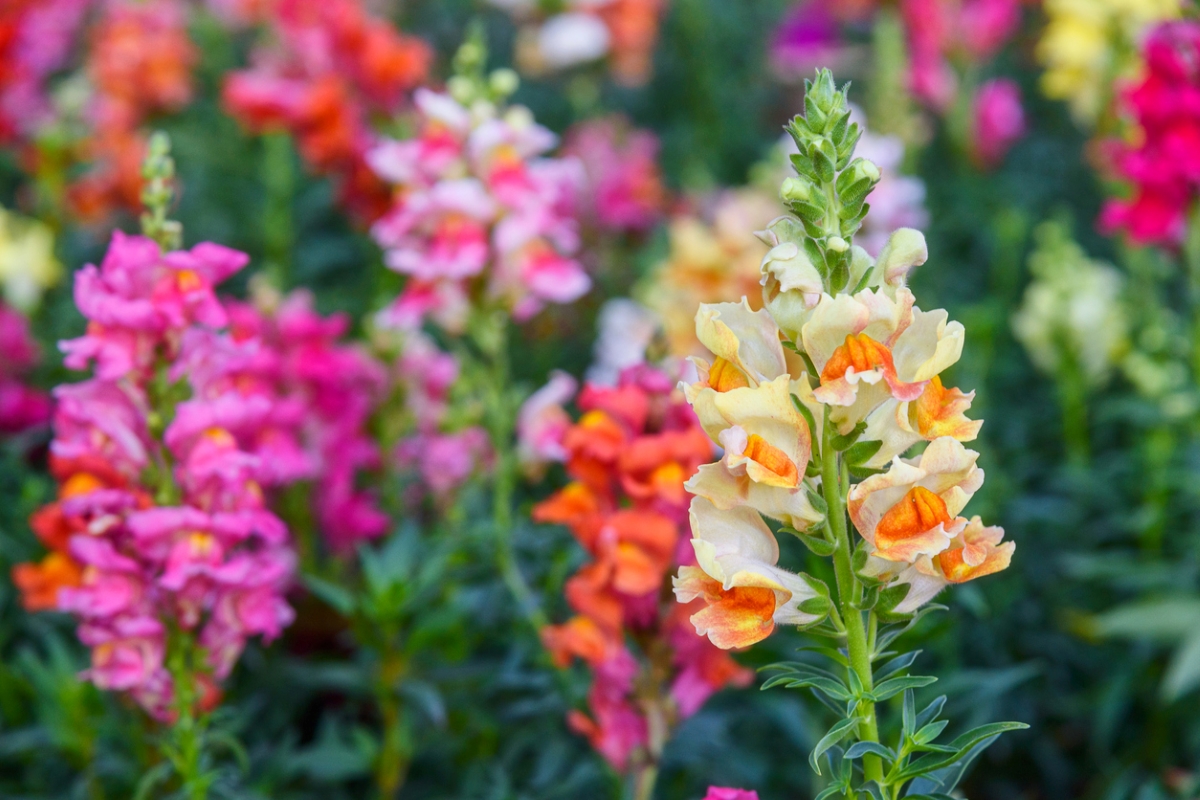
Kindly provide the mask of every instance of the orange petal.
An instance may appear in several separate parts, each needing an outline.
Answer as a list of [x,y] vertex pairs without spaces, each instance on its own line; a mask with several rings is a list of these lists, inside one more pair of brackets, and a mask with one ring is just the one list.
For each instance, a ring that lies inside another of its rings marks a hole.
[[964,548],[957,548],[938,553],[938,563],[947,580],[953,583],[961,583],[1002,571],[1010,565],[1012,554],[1015,549],[1015,542],[1008,542],[990,550],[981,564],[974,566],[969,565],[964,558]]
[[966,394],[955,388],[944,388],[939,376],[935,376],[926,387],[923,393],[914,404],[917,430],[925,439],[933,439],[943,436],[949,436],[961,441],[972,441],[978,434],[982,421],[974,421],[965,417],[964,412],[970,407],[973,394]]
[[731,362],[723,358],[717,357],[709,369],[708,384],[710,388],[722,393],[735,389],[749,387],[749,381],[741,371]]
[[821,383],[831,382],[844,376],[852,366],[857,374],[876,369],[883,368],[887,371],[894,371],[891,351],[885,346],[863,333],[847,335],[843,345],[839,346],[832,354],[821,372]]
[[771,445],[758,434],[750,434],[747,439],[744,455],[778,476],[787,484],[794,487],[799,483],[800,478],[797,466],[794,462],[790,460],[784,451]]
[[716,600],[706,599],[708,606],[690,617],[698,633],[707,636],[714,645],[724,650],[747,647],[764,639],[773,632],[775,625],[773,618],[776,606],[775,592],[771,589],[755,587],[737,587],[727,590],[721,589],[718,584]]
[[922,486],[915,486],[895,505],[885,513],[875,530],[875,542],[878,550],[885,551],[907,540],[915,538],[928,531],[952,521],[945,502],[942,498]]

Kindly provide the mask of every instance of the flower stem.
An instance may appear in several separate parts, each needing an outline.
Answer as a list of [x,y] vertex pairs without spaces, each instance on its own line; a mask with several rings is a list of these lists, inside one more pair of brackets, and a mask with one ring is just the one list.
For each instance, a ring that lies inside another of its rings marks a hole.
[[[840,611],[846,630],[846,637],[850,667],[856,674],[866,691],[873,689],[872,656],[862,612],[857,606],[862,601],[863,587],[853,569],[850,540],[846,514],[846,496],[849,489],[849,482],[840,457],[832,442],[835,431],[827,418],[824,422],[821,453],[822,492],[828,507],[827,521],[837,546],[834,555],[834,563]],[[861,741],[879,742],[874,702],[865,701],[859,703],[856,710],[860,720],[857,731]],[[864,775],[867,781],[882,782],[883,774],[882,763],[877,755],[868,754],[863,757]]]
[[180,779],[183,793],[190,800],[206,800],[208,785],[212,777],[205,773],[202,762],[204,733],[207,723],[206,715],[197,712],[197,697],[195,671],[195,644],[190,634],[180,632],[171,637],[168,664],[172,677],[175,699],[176,718],[172,726],[170,740],[164,753],[174,766]]
[[520,569],[513,544],[513,505],[519,466],[514,453],[515,411],[508,392],[510,373],[508,345],[509,324],[507,315],[498,312],[485,321],[477,339],[486,359],[489,373],[489,390],[487,412],[487,424],[495,459],[493,479],[493,532],[497,567],[506,586],[516,602],[520,611],[538,635],[548,623]]
[[406,725],[403,705],[395,690],[405,670],[404,659],[393,654],[385,654],[379,671],[376,692],[381,718],[383,737],[376,765],[376,783],[381,800],[393,800],[398,797],[405,782],[412,757],[412,743]]

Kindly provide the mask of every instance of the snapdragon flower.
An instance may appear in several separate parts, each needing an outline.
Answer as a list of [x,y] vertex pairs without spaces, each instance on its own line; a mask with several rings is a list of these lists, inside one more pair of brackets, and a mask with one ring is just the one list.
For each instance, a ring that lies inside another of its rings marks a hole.
[[751,674],[695,632],[687,616],[701,606],[684,607],[663,601],[665,584],[674,568],[695,563],[697,556],[682,535],[687,515],[684,482],[712,453],[712,446],[665,372],[645,364],[626,369],[615,387],[586,384],[576,401],[583,415],[563,432],[560,445],[572,483],[534,509],[534,520],[566,524],[591,558],[566,584],[567,602],[577,614],[565,623],[544,628],[542,637],[559,667],[579,658],[591,667],[594,681],[588,695],[588,713],[573,711],[568,720],[570,727],[587,738],[617,770],[634,772],[637,781],[652,780],[667,735],[679,722],[697,712],[713,693],[726,685],[746,685]]
[[229,74],[222,89],[225,108],[252,132],[286,131],[294,136],[301,155],[313,172],[334,177],[344,203],[368,224],[387,210],[388,192],[364,160],[373,142],[372,119],[394,114],[406,104],[409,91],[424,82],[433,53],[422,40],[401,33],[387,20],[370,15],[362,0],[270,0],[252,8],[223,7],[226,17],[236,22],[255,20],[265,25],[263,40],[255,49],[253,67]]
[[[454,333],[463,332],[471,307],[496,306],[506,309],[518,320],[527,319],[548,303],[571,303],[588,291],[592,283],[575,256],[580,242],[573,204],[583,175],[578,161],[545,156],[557,140],[522,106],[503,106],[511,73],[501,73],[492,80],[504,92],[487,87],[484,80],[457,76],[458,96],[421,89],[415,93],[415,137],[405,140],[383,140],[366,156],[373,170],[392,186],[393,206],[371,227],[372,236],[384,250],[387,267],[410,278],[403,293],[379,318],[383,324],[414,328],[427,317]],[[461,52],[471,52],[478,46],[470,41]]]
[[[834,673],[803,662],[776,665],[771,685],[815,688],[846,713],[824,736],[809,761],[820,774],[820,756],[844,738],[859,743],[833,757],[834,765],[861,758],[862,781],[893,797],[931,760],[905,771],[912,753],[905,743],[892,750],[881,745],[875,703],[935,679],[913,677],[875,683],[874,666],[904,629],[887,630],[888,623],[909,621],[943,589],[1007,569],[1015,549],[999,529],[963,512],[984,481],[977,454],[962,444],[976,438],[982,422],[966,417],[973,396],[943,384],[942,376],[961,356],[966,331],[943,310],[923,311],[907,284],[908,274],[928,259],[924,236],[913,228],[896,230],[875,259],[852,242],[870,208],[864,202],[881,177],[878,166],[854,154],[861,132],[828,70],[806,85],[806,117],[796,117],[787,128],[798,148],[791,160],[797,174],[784,180],[779,194],[792,213],[778,218],[757,235],[770,247],[761,264],[762,309],[754,310],[746,300],[700,305],[695,333],[710,355],[692,358],[697,378],[681,386],[706,435],[724,450],[719,460],[701,465],[685,485],[693,496],[689,509],[696,564],[681,566],[673,584],[679,602],[698,604],[691,618],[696,630],[721,649],[747,648],[786,626],[815,631],[839,643]],[[779,534],[797,537],[816,557],[832,559],[836,586],[788,566]],[[835,765],[835,782],[825,792],[857,796],[855,769]],[[911,741],[911,696],[906,696],[904,743]],[[956,742],[950,762],[967,756]],[[1023,726],[1005,722],[991,732]],[[900,656],[901,673],[912,659]]]
[[148,171],[156,176],[145,193],[152,209],[143,222],[160,240],[115,232],[100,266],[88,265],[75,274],[75,303],[89,324],[84,336],[61,343],[69,367],[94,370],[90,379],[57,387],[50,462],[59,486],[58,499],[34,515],[31,525],[51,552],[41,564],[19,566],[15,576],[29,608],[56,608],[78,617],[80,640],[91,649],[91,666],[84,675],[102,689],[127,692],[150,714],[165,721],[187,715],[230,673],[249,637],[277,638],[294,614],[282,596],[291,581],[295,561],[286,527],[266,506],[263,487],[269,483],[274,465],[256,450],[258,434],[275,409],[269,397],[241,392],[226,379],[239,360],[224,329],[229,318],[214,292],[215,285],[247,265],[246,255],[210,242],[185,250],[163,245],[178,236],[177,226],[159,219],[171,196],[163,187],[172,170],[162,139],[154,141]]

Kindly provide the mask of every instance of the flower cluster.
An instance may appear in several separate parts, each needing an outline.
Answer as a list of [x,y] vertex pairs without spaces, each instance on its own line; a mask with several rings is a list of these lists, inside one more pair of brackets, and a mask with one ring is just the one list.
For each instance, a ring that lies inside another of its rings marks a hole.
[[725,191],[711,198],[701,198],[671,217],[668,224],[668,257],[653,268],[647,279],[636,290],[636,296],[660,318],[669,352],[682,355],[698,352],[692,311],[701,303],[715,301],[727,296],[758,295],[759,264],[767,248],[759,241],[745,232],[762,226],[778,215],[780,208],[778,198],[757,186]]
[[[555,145],[555,137],[522,106],[499,107],[497,93],[460,75],[452,83],[459,97],[423,89],[416,92],[415,136],[404,141],[386,140],[367,155],[372,168],[393,186],[393,206],[372,228],[372,235],[384,250],[387,267],[409,277],[404,292],[381,316],[385,325],[412,328],[428,317],[452,332],[462,331],[472,306],[497,305],[511,311],[518,320],[528,319],[547,303],[571,303],[589,290],[591,281],[574,255],[579,243],[573,205],[582,177],[577,160],[542,157]],[[505,84],[515,75],[499,72],[491,83]],[[469,42],[464,51],[480,47]]]
[[535,520],[566,524],[591,558],[566,584],[567,601],[578,616],[543,631],[544,641],[560,667],[579,657],[591,667],[594,679],[588,696],[589,714],[571,712],[570,727],[588,737],[596,749],[619,771],[658,758],[667,730],[697,711],[711,694],[727,684],[746,684],[751,675],[695,633],[686,618],[691,610],[669,602],[668,576],[676,567],[696,561],[684,533],[687,500],[683,482],[712,455],[712,447],[692,412],[673,389],[669,376],[646,365],[627,369],[616,387],[585,386],[576,402],[584,415],[566,430],[560,442],[572,483],[534,509]]
[[[703,465],[687,484],[697,566],[682,567],[674,585],[680,602],[702,600],[705,607],[691,617],[696,629],[722,648],[746,647],[770,635],[777,625],[817,625],[830,611],[829,590],[820,580],[780,568],[780,547],[767,518],[811,541],[815,550],[829,555],[847,546],[842,502],[862,540],[853,563],[858,575],[890,590],[876,611],[911,613],[945,587],[1005,569],[1014,549],[999,529],[959,515],[984,478],[975,454],[960,443],[974,438],[981,424],[964,416],[973,396],[943,385],[939,375],[959,359],[965,330],[942,310],[921,311],[906,284],[907,274],[928,257],[923,235],[909,228],[895,232],[876,260],[850,242],[867,210],[863,202],[880,176],[876,166],[853,155],[859,132],[827,71],[808,89],[808,115],[788,126],[800,149],[793,161],[799,175],[783,182],[782,195],[795,216],[781,216],[759,235],[772,247],[762,261],[764,310],[753,311],[747,302],[702,305],[696,317],[697,335],[713,357],[693,359],[699,379],[683,388],[707,434],[725,450],[720,462]],[[859,479],[840,496],[834,486],[845,481],[842,470]],[[923,441],[927,446],[914,458],[902,456]]]
[[627,121],[617,116],[580,123],[567,133],[562,150],[563,155],[577,158],[583,164],[585,177],[578,200],[581,216],[600,230],[618,232],[643,232],[651,228],[661,217],[665,209],[667,198],[657,160],[659,142],[652,132],[632,129]]
[[1164,23],[1152,31],[1144,46],[1145,75],[1125,93],[1124,100],[1139,130],[1135,141],[1109,143],[1108,152],[1117,174],[1132,185],[1132,196],[1127,199],[1110,199],[1103,209],[1100,226],[1110,231],[1124,231],[1137,243],[1179,246],[1185,238],[1189,216],[1200,192],[1200,128],[1197,124],[1200,97],[1200,23],[1190,20]]
[[235,6],[226,11],[234,20],[255,16],[267,23],[267,38],[254,54],[254,67],[231,74],[224,85],[224,102],[228,111],[254,132],[285,131],[294,136],[303,159],[316,173],[334,176],[345,203],[362,219],[373,221],[387,209],[388,193],[366,164],[366,154],[374,141],[370,126],[372,115],[391,116],[405,104],[409,92],[425,80],[432,52],[422,40],[401,34],[387,21],[369,16],[361,0],[271,0],[250,8]]
[[177,0],[157,0],[151,3],[128,0],[113,0],[99,5],[100,18],[87,30],[87,50],[84,69],[91,91],[79,121],[87,134],[78,145],[78,157],[91,168],[69,188],[69,197],[74,211],[87,220],[99,218],[116,208],[136,209],[140,206],[141,164],[146,152],[146,137],[141,127],[152,114],[182,109],[192,98],[191,71],[198,57],[187,31],[189,18],[187,5]]
[[539,4],[533,0],[488,0],[491,4],[501,7],[523,22],[518,36],[517,59],[525,73],[534,75],[562,70],[608,58],[611,71],[618,82],[631,86],[643,85],[650,78],[653,52],[658,36],[660,19],[666,8],[666,0],[570,0],[559,4],[563,9],[543,19],[537,12]]
[[76,33],[82,24],[84,15],[93,0],[8,0],[0,10],[0,143],[28,140],[54,116],[47,84],[51,75],[65,65],[69,58]]
[[4,304],[0,304],[0,434],[13,434],[46,423],[50,416],[50,402],[46,394],[27,385],[25,381],[26,372],[37,363],[39,355],[37,344],[31,337],[26,318]]
[[1044,7],[1048,20],[1038,46],[1038,57],[1046,68],[1041,81],[1042,90],[1049,97],[1068,101],[1073,117],[1080,123],[1090,125],[1110,105],[1112,79],[1130,75],[1138,65],[1135,47],[1145,30],[1156,23],[1180,17],[1182,0],[1045,0]]
[[67,365],[80,370],[94,365],[94,377],[55,389],[54,439],[51,445],[52,470],[59,483],[58,499],[35,514],[30,524],[51,552],[41,564],[18,566],[14,576],[29,608],[55,608],[75,614],[80,620],[79,637],[92,651],[92,667],[85,673],[99,688],[127,691],[155,717],[170,716],[177,676],[168,671],[166,656],[174,647],[198,646],[205,657],[201,685],[227,676],[249,636],[276,637],[293,616],[282,595],[291,580],[294,559],[285,525],[265,507],[263,490],[278,463],[266,425],[275,411],[269,398],[238,386],[239,344],[220,332],[228,318],[212,287],[246,265],[246,255],[211,243],[165,253],[153,239],[116,233],[100,266],[87,265],[75,275],[75,300],[88,325],[85,336],[62,343]]
[[380,453],[367,428],[371,415],[383,400],[387,384],[386,370],[363,347],[340,343],[350,324],[346,315],[323,317],[315,311],[311,294],[300,290],[282,298],[261,290],[254,304],[226,301],[233,343],[250,343],[242,352],[244,359],[239,369],[228,371],[227,377],[243,392],[270,398],[273,411],[256,436],[271,448],[272,485],[281,485],[301,480],[311,482],[312,506],[318,526],[334,551],[342,551],[387,532],[389,521],[372,494],[356,485],[359,472],[381,467]]
[[917,98],[936,110],[943,111],[949,106],[957,90],[957,79],[950,60],[956,59],[970,63],[983,63],[989,61],[1016,31],[1021,21],[1021,0],[902,0],[900,7],[908,37],[910,89]]
[[1012,319],[1013,332],[1029,354],[1035,365],[1046,374],[1056,376],[1068,369],[1077,371],[1086,384],[1094,386],[1104,383],[1128,345],[1129,324],[1121,301],[1124,289],[1122,275],[1110,265],[1090,259],[1061,222],[1046,222],[1036,230],[1037,248],[1031,256],[1029,264],[1033,279],[1027,288],[1022,305]]

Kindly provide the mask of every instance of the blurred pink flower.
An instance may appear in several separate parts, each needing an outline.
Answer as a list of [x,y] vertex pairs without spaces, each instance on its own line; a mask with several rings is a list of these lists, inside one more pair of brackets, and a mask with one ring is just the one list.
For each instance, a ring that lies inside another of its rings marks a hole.
[[583,165],[585,179],[581,184],[577,203],[583,214],[604,231],[645,231],[661,219],[664,213],[667,198],[657,161],[660,143],[652,132],[632,128],[627,120],[615,116],[580,123],[567,132],[562,154],[577,158]]
[[973,109],[973,120],[972,157],[984,168],[993,168],[1001,162],[1013,144],[1023,136],[1026,130],[1026,121],[1019,88],[1014,81],[1006,79],[993,79],[982,85],[974,98]]
[[562,444],[564,436],[573,423],[569,415],[563,407],[575,395],[578,385],[575,379],[567,373],[557,370],[551,373],[548,383],[528,397],[519,411],[516,428],[518,443],[518,459],[526,470],[535,473],[548,462],[563,462],[568,454]]
[[758,795],[756,791],[732,788],[710,786],[708,792],[703,800],[759,800]]

